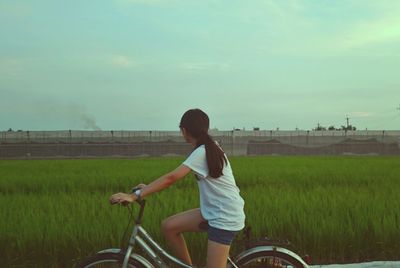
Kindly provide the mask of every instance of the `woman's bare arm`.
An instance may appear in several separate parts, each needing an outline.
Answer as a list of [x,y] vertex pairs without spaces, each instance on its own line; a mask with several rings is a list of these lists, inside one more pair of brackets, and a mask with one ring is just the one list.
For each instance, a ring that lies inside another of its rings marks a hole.
[[[142,187],[141,196],[142,198],[152,193],[160,191],[168,187],[184,177],[192,170],[184,165],[181,165],[174,170],[164,175],[147,185],[139,184],[139,186],[144,186]],[[134,194],[120,193],[116,193],[109,198],[109,202],[112,204],[120,203],[124,204],[128,204],[130,202],[134,202],[138,197]]]
[[160,191],[163,189],[167,188],[173,184],[187,175],[191,170],[191,169],[184,165],[181,165],[171,172],[168,173],[155,180],[149,184],[142,188],[141,195],[141,197],[144,197],[152,193]]

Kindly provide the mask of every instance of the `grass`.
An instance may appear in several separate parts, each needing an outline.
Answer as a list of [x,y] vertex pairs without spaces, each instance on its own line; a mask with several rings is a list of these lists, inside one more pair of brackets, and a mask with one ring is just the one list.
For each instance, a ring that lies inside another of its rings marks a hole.
[[[396,157],[234,157],[230,159],[238,185],[246,203],[247,225],[252,227],[254,236],[268,236],[274,238],[287,238],[293,243],[292,249],[301,255],[307,253],[311,255],[316,263],[338,263],[374,260],[387,260],[400,259],[400,158]],[[184,158],[165,158],[78,160],[0,160],[0,253],[3,265],[7,267],[20,267],[28,265],[34,267],[71,267],[81,258],[104,248],[118,247],[128,219],[127,208],[108,205],[108,198],[113,192],[126,191],[140,182],[149,182],[179,165]],[[154,238],[165,245],[159,227],[162,219],[175,213],[199,206],[196,180],[190,175],[170,188],[149,197],[143,225]],[[203,264],[205,259],[206,234],[188,234],[187,239],[194,260]]]

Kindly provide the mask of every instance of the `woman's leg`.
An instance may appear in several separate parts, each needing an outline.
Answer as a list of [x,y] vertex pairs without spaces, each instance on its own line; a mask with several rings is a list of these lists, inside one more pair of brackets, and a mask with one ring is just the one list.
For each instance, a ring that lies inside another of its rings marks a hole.
[[227,261],[229,254],[230,245],[227,245],[208,240],[207,257],[207,268],[226,268],[227,262]]
[[192,263],[182,232],[186,232],[188,231],[193,232],[197,232],[204,231],[199,228],[199,224],[205,221],[200,212],[199,208],[189,210],[172,216],[166,219],[162,223],[162,230],[164,235],[167,240],[169,245],[173,250],[176,256],[186,263],[192,266]]

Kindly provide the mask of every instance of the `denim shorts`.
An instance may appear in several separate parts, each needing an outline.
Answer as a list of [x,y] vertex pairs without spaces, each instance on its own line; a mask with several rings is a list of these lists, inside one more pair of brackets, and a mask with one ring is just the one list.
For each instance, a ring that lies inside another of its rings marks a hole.
[[211,226],[208,226],[208,231],[207,229],[208,235],[208,239],[214,242],[215,242],[226,245],[230,245],[238,232],[239,231],[231,231],[215,228]]

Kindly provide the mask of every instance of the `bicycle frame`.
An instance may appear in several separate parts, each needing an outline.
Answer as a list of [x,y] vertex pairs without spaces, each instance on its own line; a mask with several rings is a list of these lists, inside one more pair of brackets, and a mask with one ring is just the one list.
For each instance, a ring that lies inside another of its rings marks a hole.
[[[122,268],[127,268],[128,262],[131,255],[134,247],[136,243],[143,251],[147,253],[147,254],[159,268],[167,268],[168,266],[164,261],[162,257],[179,266],[185,268],[192,268],[192,266],[186,264],[177,258],[171,255],[166,251],[156,242],[152,238],[140,224],[136,223],[133,230],[132,235],[130,239],[128,248],[125,254],[124,260]],[[229,257],[228,260],[232,267],[237,267],[233,261]]]
[[125,268],[127,267],[128,261],[134,246],[136,243],[143,251],[147,253],[149,257],[153,260],[157,267],[164,268],[168,267],[164,260],[159,256],[162,256],[180,267],[189,268],[193,267],[184,263],[180,260],[171,255],[167,252],[156,242],[152,238],[140,224],[135,224],[129,243],[128,249],[127,249],[123,265],[122,267]]

